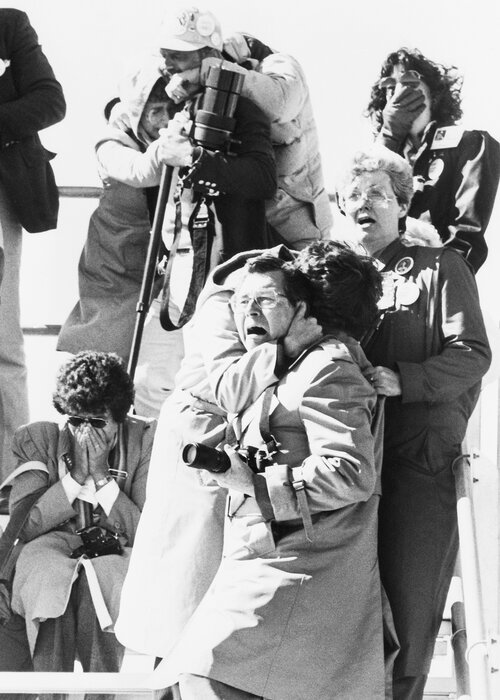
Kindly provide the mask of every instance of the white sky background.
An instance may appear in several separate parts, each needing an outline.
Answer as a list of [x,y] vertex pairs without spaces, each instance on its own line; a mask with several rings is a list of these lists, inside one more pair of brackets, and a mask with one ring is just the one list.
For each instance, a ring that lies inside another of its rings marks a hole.
[[[336,174],[354,149],[372,140],[368,124],[362,114],[368,99],[370,87],[386,54],[404,45],[417,48],[436,61],[457,65],[465,77],[463,92],[464,125],[469,128],[484,128],[500,139],[500,46],[498,35],[500,4],[494,0],[422,0],[412,3],[395,0],[376,2],[365,0],[213,0],[200,9],[210,9],[220,18],[224,34],[243,29],[279,50],[293,54],[303,64],[309,83],[319,131],[327,189],[333,190]],[[99,185],[92,146],[103,125],[102,107],[114,95],[123,64],[155,44],[155,34],[165,8],[172,6],[165,0],[16,0],[1,4],[26,10],[66,95],[68,109],[65,121],[41,134],[46,147],[59,153],[53,163],[59,185]],[[23,324],[62,323],[77,297],[77,262],[87,229],[88,219],[97,202],[62,200],[59,231],[25,236],[23,267]],[[500,260],[499,221],[498,205],[487,235],[491,255],[478,277],[485,308],[498,319],[498,270]]]

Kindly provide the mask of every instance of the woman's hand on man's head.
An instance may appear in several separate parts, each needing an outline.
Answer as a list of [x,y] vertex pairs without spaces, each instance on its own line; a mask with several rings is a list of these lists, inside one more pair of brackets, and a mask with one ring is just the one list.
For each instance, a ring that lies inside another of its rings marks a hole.
[[305,350],[312,345],[320,340],[323,335],[322,329],[315,317],[307,315],[307,307],[305,302],[299,302],[294,316],[286,334],[283,339],[283,346],[286,357],[290,359],[295,359]]

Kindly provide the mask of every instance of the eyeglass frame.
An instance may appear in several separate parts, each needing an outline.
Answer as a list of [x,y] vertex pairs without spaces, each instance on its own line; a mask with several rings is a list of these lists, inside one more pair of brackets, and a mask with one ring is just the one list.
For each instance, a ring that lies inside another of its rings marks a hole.
[[[385,192],[377,192],[370,194],[366,191],[360,193],[358,198],[354,199],[352,196],[353,192],[349,197],[343,194],[342,198],[345,206],[348,201],[356,205],[362,200],[369,206],[380,206],[383,204],[385,205],[398,198],[387,195]],[[377,196],[381,196],[379,201],[373,199],[374,195]]]
[[[270,289],[256,296],[243,297],[244,301],[238,300],[237,293],[234,294],[229,301],[233,313],[244,313],[250,303],[255,303],[258,308],[263,311],[276,308],[278,304],[278,297],[288,298],[286,294],[278,292],[274,289]],[[265,297],[271,295],[275,297],[272,305],[263,307],[259,301],[259,297]]]
[[76,428],[80,427],[82,424],[87,423],[91,426],[96,429],[101,429],[105,428],[109,421],[109,420],[105,418],[91,417],[87,417],[71,415],[72,416],[67,416],[67,422],[71,425]]

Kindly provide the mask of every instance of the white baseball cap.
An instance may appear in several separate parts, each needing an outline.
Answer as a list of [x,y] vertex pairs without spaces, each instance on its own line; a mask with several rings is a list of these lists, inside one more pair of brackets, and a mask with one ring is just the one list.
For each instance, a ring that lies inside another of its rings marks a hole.
[[201,48],[208,47],[221,50],[223,44],[220,24],[216,17],[209,11],[201,11],[195,7],[189,7],[166,18],[161,25],[159,36],[159,48],[174,51],[194,51]]

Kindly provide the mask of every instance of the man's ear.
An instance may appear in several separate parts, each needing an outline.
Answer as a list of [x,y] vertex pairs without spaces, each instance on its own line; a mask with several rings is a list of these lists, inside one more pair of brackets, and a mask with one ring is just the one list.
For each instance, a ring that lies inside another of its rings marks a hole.
[[300,319],[307,318],[310,314],[310,310],[309,305],[306,301],[300,300],[297,304],[295,310],[294,319]]

